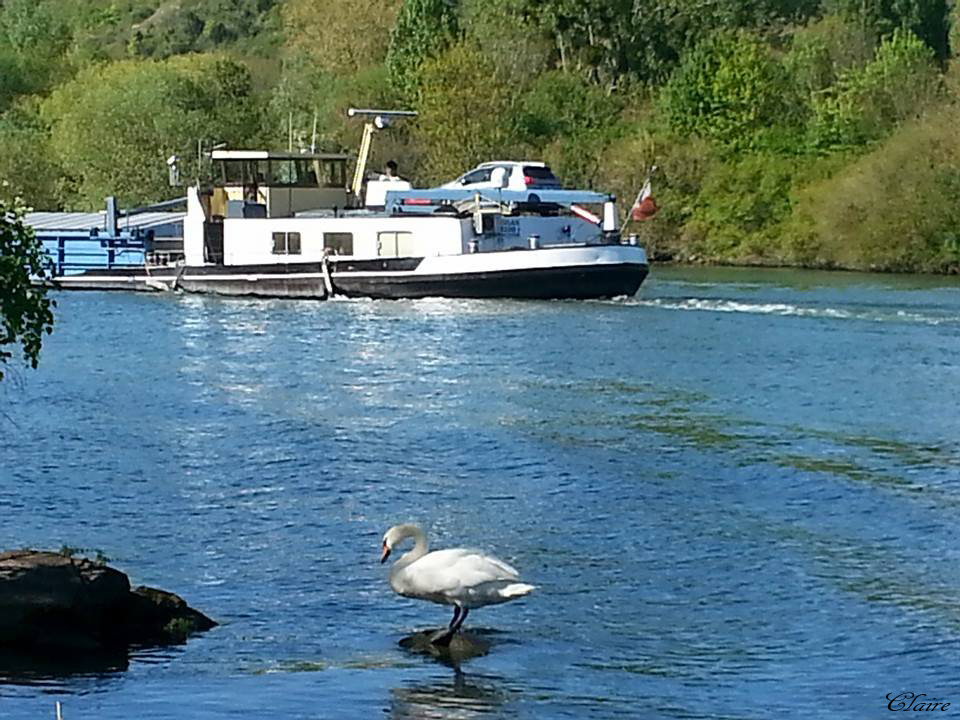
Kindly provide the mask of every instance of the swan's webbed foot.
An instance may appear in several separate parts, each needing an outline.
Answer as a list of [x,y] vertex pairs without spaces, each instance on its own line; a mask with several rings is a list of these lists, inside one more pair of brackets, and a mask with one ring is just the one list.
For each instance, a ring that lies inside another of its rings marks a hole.
[[468,609],[458,606],[454,606],[453,618],[446,629],[436,631],[430,638],[431,644],[441,647],[448,647],[454,636],[460,629],[468,613]]
[[452,628],[448,627],[449,628],[442,629],[435,632],[431,635],[429,640],[431,644],[440,647],[449,647],[450,644],[456,632]]

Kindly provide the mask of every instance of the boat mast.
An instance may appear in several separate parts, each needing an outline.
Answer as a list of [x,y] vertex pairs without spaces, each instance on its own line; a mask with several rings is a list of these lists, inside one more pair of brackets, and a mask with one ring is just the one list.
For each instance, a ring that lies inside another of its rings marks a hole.
[[352,184],[351,188],[354,198],[359,199],[365,174],[374,132],[389,127],[392,118],[413,117],[418,116],[416,111],[403,110],[395,111],[372,109],[349,108],[347,113],[350,118],[358,116],[368,118],[364,125],[364,129]]

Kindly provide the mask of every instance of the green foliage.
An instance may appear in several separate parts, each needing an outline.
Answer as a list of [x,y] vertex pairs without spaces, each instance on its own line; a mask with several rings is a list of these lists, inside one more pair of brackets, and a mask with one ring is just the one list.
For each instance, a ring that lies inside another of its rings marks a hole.
[[623,105],[619,97],[609,94],[580,76],[553,70],[537,77],[519,100],[512,121],[516,138],[532,147],[543,148],[544,157],[568,184],[590,187],[595,184],[604,149],[620,130],[619,115]]
[[0,14],[0,35],[14,52],[21,54],[36,52],[46,55],[57,55],[65,50],[69,38],[65,24],[50,3],[36,0],[7,0],[3,5]]
[[697,199],[696,208],[688,225],[689,231],[699,239],[699,245],[692,248],[693,252],[703,256],[733,261],[767,262],[776,260],[780,226],[791,214],[790,192],[801,164],[796,158],[765,154],[751,154],[743,157],[715,164],[705,178]]
[[662,107],[672,126],[681,133],[709,137],[725,145],[742,148],[755,146],[755,133],[775,123],[783,116],[786,82],[786,74],[772,56],[769,49],[754,35],[744,32],[721,32],[711,36],[689,53],[665,87],[662,97]]
[[820,8],[819,0],[714,0],[707,2],[696,0],[613,0],[587,3],[580,0],[525,0],[523,4],[528,15],[536,21],[553,43],[559,66],[563,70],[583,74],[593,81],[610,88],[620,88],[625,80],[659,84],[667,79],[683,56],[705,37],[719,31],[768,28],[772,25],[786,26],[816,15]]
[[456,0],[404,0],[391,34],[386,62],[392,84],[399,95],[406,100],[414,99],[420,83],[421,66],[429,59],[437,57],[450,45],[458,32],[457,9]]
[[929,48],[933,50],[938,61],[943,61],[948,55],[948,41],[949,24],[947,0],[826,0],[824,4],[828,11],[840,13],[863,23],[879,37],[888,36],[898,29],[908,30],[921,39]]
[[[51,276],[49,263],[31,229],[23,224],[23,215],[26,209],[17,198],[4,200],[9,190],[0,183],[0,381],[4,378],[4,368],[14,356],[14,352],[19,346],[24,360],[35,369],[38,365],[43,335],[52,332],[54,319],[51,309],[55,303],[47,297],[48,281]],[[33,284],[30,278],[36,278],[39,284]]]
[[33,109],[22,106],[0,115],[0,179],[6,179],[9,195],[18,195],[29,199],[32,205],[46,209],[57,208],[60,203],[59,193],[62,170],[58,165],[50,147],[48,129]]
[[960,56],[960,4],[954,2],[948,21],[949,28],[948,37],[948,53],[949,57],[953,58],[953,62],[956,63],[956,59]]
[[51,147],[76,185],[74,204],[92,208],[101,206],[105,195],[115,195],[130,203],[148,203],[181,191],[168,187],[165,159],[177,153],[183,160],[183,174],[187,179],[196,173],[194,162],[198,140],[239,145],[259,129],[259,111],[251,96],[251,77],[243,65],[215,56],[187,56],[159,62],[129,60],[91,68],[80,73],[75,79],[57,89],[43,105],[43,115],[51,124]]
[[15,55],[0,47],[0,112],[6,110],[16,97],[31,90],[29,79],[23,71]]
[[5,4],[0,4],[0,113],[10,104],[16,95],[46,92],[62,73],[61,56],[68,45],[69,37],[66,27],[49,5],[35,0],[10,0]]
[[[268,145],[275,147],[286,147],[290,139],[289,126],[293,127],[293,143],[295,148],[308,148],[313,142],[314,119],[316,122],[316,147],[321,150],[335,151],[356,149],[362,126],[357,120],[348,118],[346,112],[349,107],[395,107],[399,104],[388,78],[386,70],[382,65],[374,65],[347,76],[323,72],[300,72],[301,63],[309,63],[309,59],[298,53],[290,59],[269,103],[263,136]],[[395,143],[405,141],[407,128],[405,123],[394,127],[387,133],[380,133],[373,149],[373,153],[388,152],[391,157],[407,159],[411,157],[410,148],[397,148]]]
[[[289,141],[289,125],[293,128],[294,146],[309,147],[314,140],[313,129],[316,118],[316,148],[338,150],[354,146],[359,130],[355,121],[347,121],[347,107],[395,107],[400,103],[390,85],[384,64],[390,33],[402,0],[329,0],[321,9],[314,0],[289,0],[282,6],[282,17],[286,32],[284,61],[279,80],[272,89],[266,135],[275,145],[285,146]],[[377,150],[394,139],[394,131],[378,138]]]
[[936,98],[940,91],[940,79],[934,60],[933,51],[909,31],[898,30],[880,44],[874,60],[862,68],[854,68],[843,73],[835,84],[821,94],[814,96],[813,105],[812,141],[818,148],[829,148],[857,146],[883,137],[898,124],[923,112]]
[[[489,69],[481,62],[482,54],[473,46],[459,42],[439,57],[425,62],[422,69],[422,85],[414,141],[422,150],[424,180],[431,183],[450,179],[477,163],[495,157],[509,156],[513,139],[508,126],[502,120],[510,116],[511,100],[507,86],[490,76]],[[494,117],[498,122],[489,122]]]
[[282,7],[283,22],[287,29],[285,46],[294,54],[299,53],[314,64],[315,69],[325,73],[352,74],[384,62],[391,30],[402,0],[329,0],[320,7],[314,0],[288,0]]
[[526,7],[526,0],[460,0],[460,27],[465,39],[475,47],[482,56],[485,65],[493,69],[499,79],[510,84],[519,95],[538,76],[554,67],[552,43]]
[[[214,50],[255,36],[269,28],[269,13],[275,4],[275,0],[187,0],[175,6],[163,2],[153,13],[134,26],[128,41],[128,50],[131,54],[143,57],[163,58],[189,52]],[[114,17],[112,24],[120,23],[120,17]]]
[[516,123],[522,140],[533,143],[558,136],[572,136],[604,130],[615,124],[621,107],[619,100],[577,76],[557,71],[543,74],[534,80],[529,90],[522,96]]
[[794,90],[808,103],[811,96],[832,86],[844,72],[862,67],[874,58],[876,44],[871,34],[866,31],[861,24],[851,22],[838,15],[828,15],[798,30],[793,34],[790,48],[783,61],[791,78]]
[[957,134],[955,109],[949,106],[906,124],[868,154],[840,167],[828,177],[808,184],[796,193],[795,211],[784,231],[785,261],[812,266],[912,272],[960,272],[960,259],[957,255],[957,240],[960,235],[960,205],[956,201],[960,188],[960,139]]

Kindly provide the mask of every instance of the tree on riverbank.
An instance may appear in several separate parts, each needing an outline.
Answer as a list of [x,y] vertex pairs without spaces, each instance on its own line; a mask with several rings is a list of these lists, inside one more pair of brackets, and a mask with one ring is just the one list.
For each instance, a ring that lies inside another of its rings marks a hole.
[[43,335],[52,332],[54,319],[52,313],[53,301],[47,297],[48,284],[33,284],[31,278],[47,281],[50,275],[47,263],[36,238],[31,230],[23,224],[24,208],[17,198],[3,202],[4,187],[0,186],[0,380],[4,379],[4,367],[10,362],[19,346],[24,360],[36,368],[38,364]]

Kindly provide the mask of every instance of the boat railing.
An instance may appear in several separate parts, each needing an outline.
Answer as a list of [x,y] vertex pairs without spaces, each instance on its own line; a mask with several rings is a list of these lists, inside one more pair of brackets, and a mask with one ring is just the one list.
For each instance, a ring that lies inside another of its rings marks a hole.
[[147,247],[147,239],[144,234],[121,233],[121,237],[100,237],[89,231],[59,231],[55,237],[42,237],[42,246],[52,264],[55,276],[62,276],[91,269],[117,269],[143,267],[145,262],[145,254]]
[[519,207],[533,209],[540,205],[568,208],[575,206],[613,203],[615,199],[612,195],[590,191],[543,189],[539,190],[516,191],[497,189],[477,190],[450,188],[436,188],[387,191],[385,201],[386,209],[391,214],[431,214],[440,209],[450,209],[468,213],[483,207],[500,207],[506,212]]

